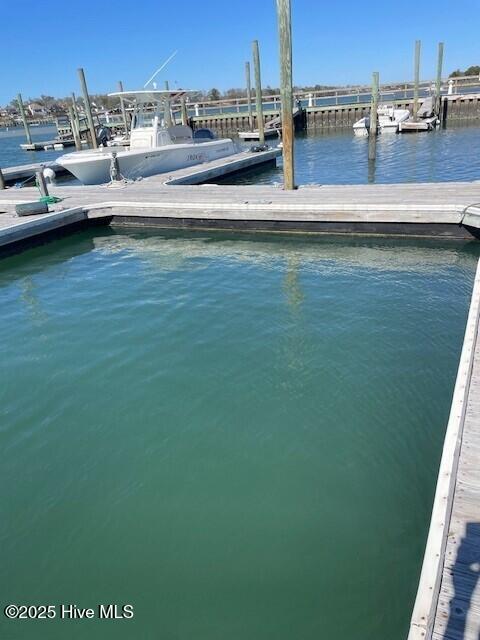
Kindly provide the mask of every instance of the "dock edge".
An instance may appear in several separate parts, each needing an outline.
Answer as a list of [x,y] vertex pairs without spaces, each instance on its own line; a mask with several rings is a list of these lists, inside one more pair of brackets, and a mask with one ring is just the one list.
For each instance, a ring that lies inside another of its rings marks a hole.
[[433,505],[430,525],[416,598],[410,623],[408,640],[431,640],[433,631],[440,590],[455,489],[456,479],[472,372],[479,324],[480,306],[480,260],[478,261],[463,344],[446,432]]

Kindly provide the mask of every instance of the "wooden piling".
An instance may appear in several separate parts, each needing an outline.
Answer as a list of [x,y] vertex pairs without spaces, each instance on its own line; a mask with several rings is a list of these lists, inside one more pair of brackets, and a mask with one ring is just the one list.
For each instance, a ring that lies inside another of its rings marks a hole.
[[96,133],[92,114],[89,96],[84,72],[83,68],[78,68],[78,74],[83,96],[85,109],[90,133],[91,141],[93,148],[98,148]]
[[25,131],[27,142],[28,144],[32,144],[32,140],[29,127],[26,116],[23,103],[22,97],[20,93],[17,96],[17,101],[20,113],[23,123]]
[[188,126],[188,113],[186,105],[186,101],[185,96],[181,96],[181,119],[182,125],[187,126]]
[[369,133],[368,156],[369,161],[375,160],[376,156],[376,148],[377,126],[378,118],[377,111],[378,107],[379,85],[379,72],[373,72],[372,77],[372,91],[371,96],[370,119]]
[[284,189],[291,190],[295,188],[294,179],[294,133],[293,110],[292,65],[291,9],[291,0],[277,0],[277,12],[280,50],[280,67],[281,77],[280,81],[281,103],[282,136],[283,146],[283,163]]
[[[128,119],[127,115],[124,101],[122,97],[120,97],[120,103],[122,115],[123,123],[124,123],[125,133],[127,136],[129,133],[129,128]],[[123,92],[123,85],[122,81],[118,81],[118,88],[120,92]]]
[[[167,97],[165,97],[164,104],[164,124],[167,128],[172,126],[172,122],[171,109],[170,99]],[[164,84],[166,92],[167,91],[169,91],[169,84],[168,80],[165,80]]]
[[246,89],[247,87],[247,98],[248,114],[249,130],[252,131],[253,129],[253,121],[252,106],[251,85],[250,64],[247,60],[245,63]]
[[262,145],[265,141],[264,128],[261,81],[260,58],[258,41],[254,40],[252,44],[255,83],[256,103],[256,108],[257,126],[259,134],[259,144]]
[[73,107],[69,107],[68,109],[71,129],[76,148],[79,152],[82,149],[80,137],[80,134],[74,112]]
[[39,170],[37,171],[36,172],[36,179],[39,190],[42,197],[48,197],[49,193],[45,178],[43,172],[44,165],[41,165]]
[[3,174],[1,168],[0,169],[0,190],[4,190],[5,188],[5,182]]
[[444,43],[440,42],[438,45],[437,68],[436,83],[435,89],[436,95],[436,99],[435,110],[437,117],[441,120],[442,116],[441,101],[441,89],[442,71],[443,63],[444,47]]
[[71,95],[72,99],[72,105],[73,111],[76,121],[77,127],[80,137],[81,137],[80,123],[80,119],[78,111],[76,97],[74,92],[73,91]]
[[419,87],[420,65],[421,41],[417,40],[415,43],[415,49],[414,72],[414,87],[413,110],[413,120],[416,122],[418,119],[419,97]]

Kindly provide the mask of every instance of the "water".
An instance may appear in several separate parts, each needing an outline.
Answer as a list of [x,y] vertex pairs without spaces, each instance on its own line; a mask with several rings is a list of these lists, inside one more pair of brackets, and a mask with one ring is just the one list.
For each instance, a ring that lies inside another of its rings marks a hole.
[[476,243],[339,239],[211,234],[151,234],[90,230],[0,262],[0,329],[3,365],[0,372],[0,570],[3,604],[71,604],[93,608],[99,603],[133,604],[136,617],[127,621],[0,620],[0,637],[17,640],[169,638],[207,640],[355,638],[359,640],[404,639],[418,580],[439,461],[479,248]]
[[[480,180],[480,164],[478,158],[478,149],[480,145],[480,123],[466,125],[450,125],[448,129],[422,134],[386,135],[378,137],[377,150],[377,161],[374,167],[368,163],[367,156],[368,139],[354,137],[351,129],[329,131],[296,135],[296,184],[338,184],[342,183],[359,184],[370,182],[386,183],[464,180]],[[56,159],[65,151],[31,152],[19,150],[19,144],[24,141],[23,129],[8,132],[0,131],[0,167]],[[283,180],[280,160],[278,169],[269,169],[262,172],[255,171],[244,175],[225,179],[223,183],[246,184],[264,183],[272,184]],[[39,128],[34,132],[34,138],[50,140],[53,136],[52,128]]]
[[[0,128],[0,167],[3,168],[23,164],[27,164],[52,160],[60,156],[63,152],[51,150],[38,152],[21,150],[20,144],[26,143],[25,133],[23,127],[16,127],[7,129]],[[57,137],[57,130],[55,125],[44,125],[46,126],[30,127],[32,142],[51,140]]]
[[[478,154],[480,143],[480,123],[468,125],[459,125],[421,134],[379,135],[377,141],[377,159],[374,165],[368,163],[368,138],[354,137],[351,128],[312,134],[308,133],[297,135],[295,142],[295,178],[297,184],[358,184],[373,183],[434,182],[472,180],[480,180],[480,164]],[[270,169],[258,174],[254,172],[223,181],[238,184],[271,184],[283,181],[281,160],[276,169]]]

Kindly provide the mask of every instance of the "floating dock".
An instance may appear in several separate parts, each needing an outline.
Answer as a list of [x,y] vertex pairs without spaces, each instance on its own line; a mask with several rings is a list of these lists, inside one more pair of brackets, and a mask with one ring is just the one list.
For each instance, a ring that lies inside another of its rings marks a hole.
[[21,149],[31,151],[39,151],[55,149],[56,150],[60,150],[66,147],[74,146],[75,144],[74,139],[55,139],[53,140],[41,141],[29,143],[24,143],[20,144]]
[[79,223],[145,226],[164,228],[221,229],[341,234],[387,235],[473,239],[480,234],[480,182],[428,184],[364,185],[330,185],[308,186],[291,192],[272,185],[229,185],[201,184],[239,171],[275,161],[280,153],[279,148],[255,154],[247,152],[228,158],[134,182],[95,186],[77,186],[59,185],[50,187],[50,194],[61,198],[61,202],[51,206],[48,214],[26,217],[17,217],[14,205],[39,200],[38,190],[33,187],[0,191],[0,239],[0,248],[19,250],[57,229],[64,230]]
[[54,170],[57,176],[66,175],[70,173],[54,161],[47,161],[44,163],[33,163],[9,167],[2,169],[2,172],[4,179],[6,185],[12,185],[23,182],[32,178],[34,178],[36,171],[40,170],[42,166],[44,167],[48,167]]
[[480,636],[480,393],[480,340],[479,331],[480,309],[480,261],[477,269],[469,313],[440,466],[429,532],[417,595],[412,616],[408,640],[477,640]]
[[433,130],[437,126],[438,122],[437,116],[420,119],[416,120],[418,121],[410,120],[405,121],[399,123],[399,132],[402,133],[414,132],[429,131]]
[[[266,120],[264,128],[264,138],[267,139],[275,137],[281,138],[282,127],[281,124],[281,114],[272,119]],[[295,130],[300,130],[304,128],[305,120],[305,112],[297,107],[293,111],[294,124]],[[252,131],[239,131],[238,134],[239,138],[248,141],[259,140],[259,131],[257,129]]]

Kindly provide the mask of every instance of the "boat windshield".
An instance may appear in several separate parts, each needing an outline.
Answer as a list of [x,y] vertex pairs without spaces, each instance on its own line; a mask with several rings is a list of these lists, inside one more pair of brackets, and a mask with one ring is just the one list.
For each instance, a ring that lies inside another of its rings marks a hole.
[[134,114],[132,124],[132,128],[149,128],[153,127],[153,122],[156,114],[152,107],[147,107],[146,105],[138,106]]

